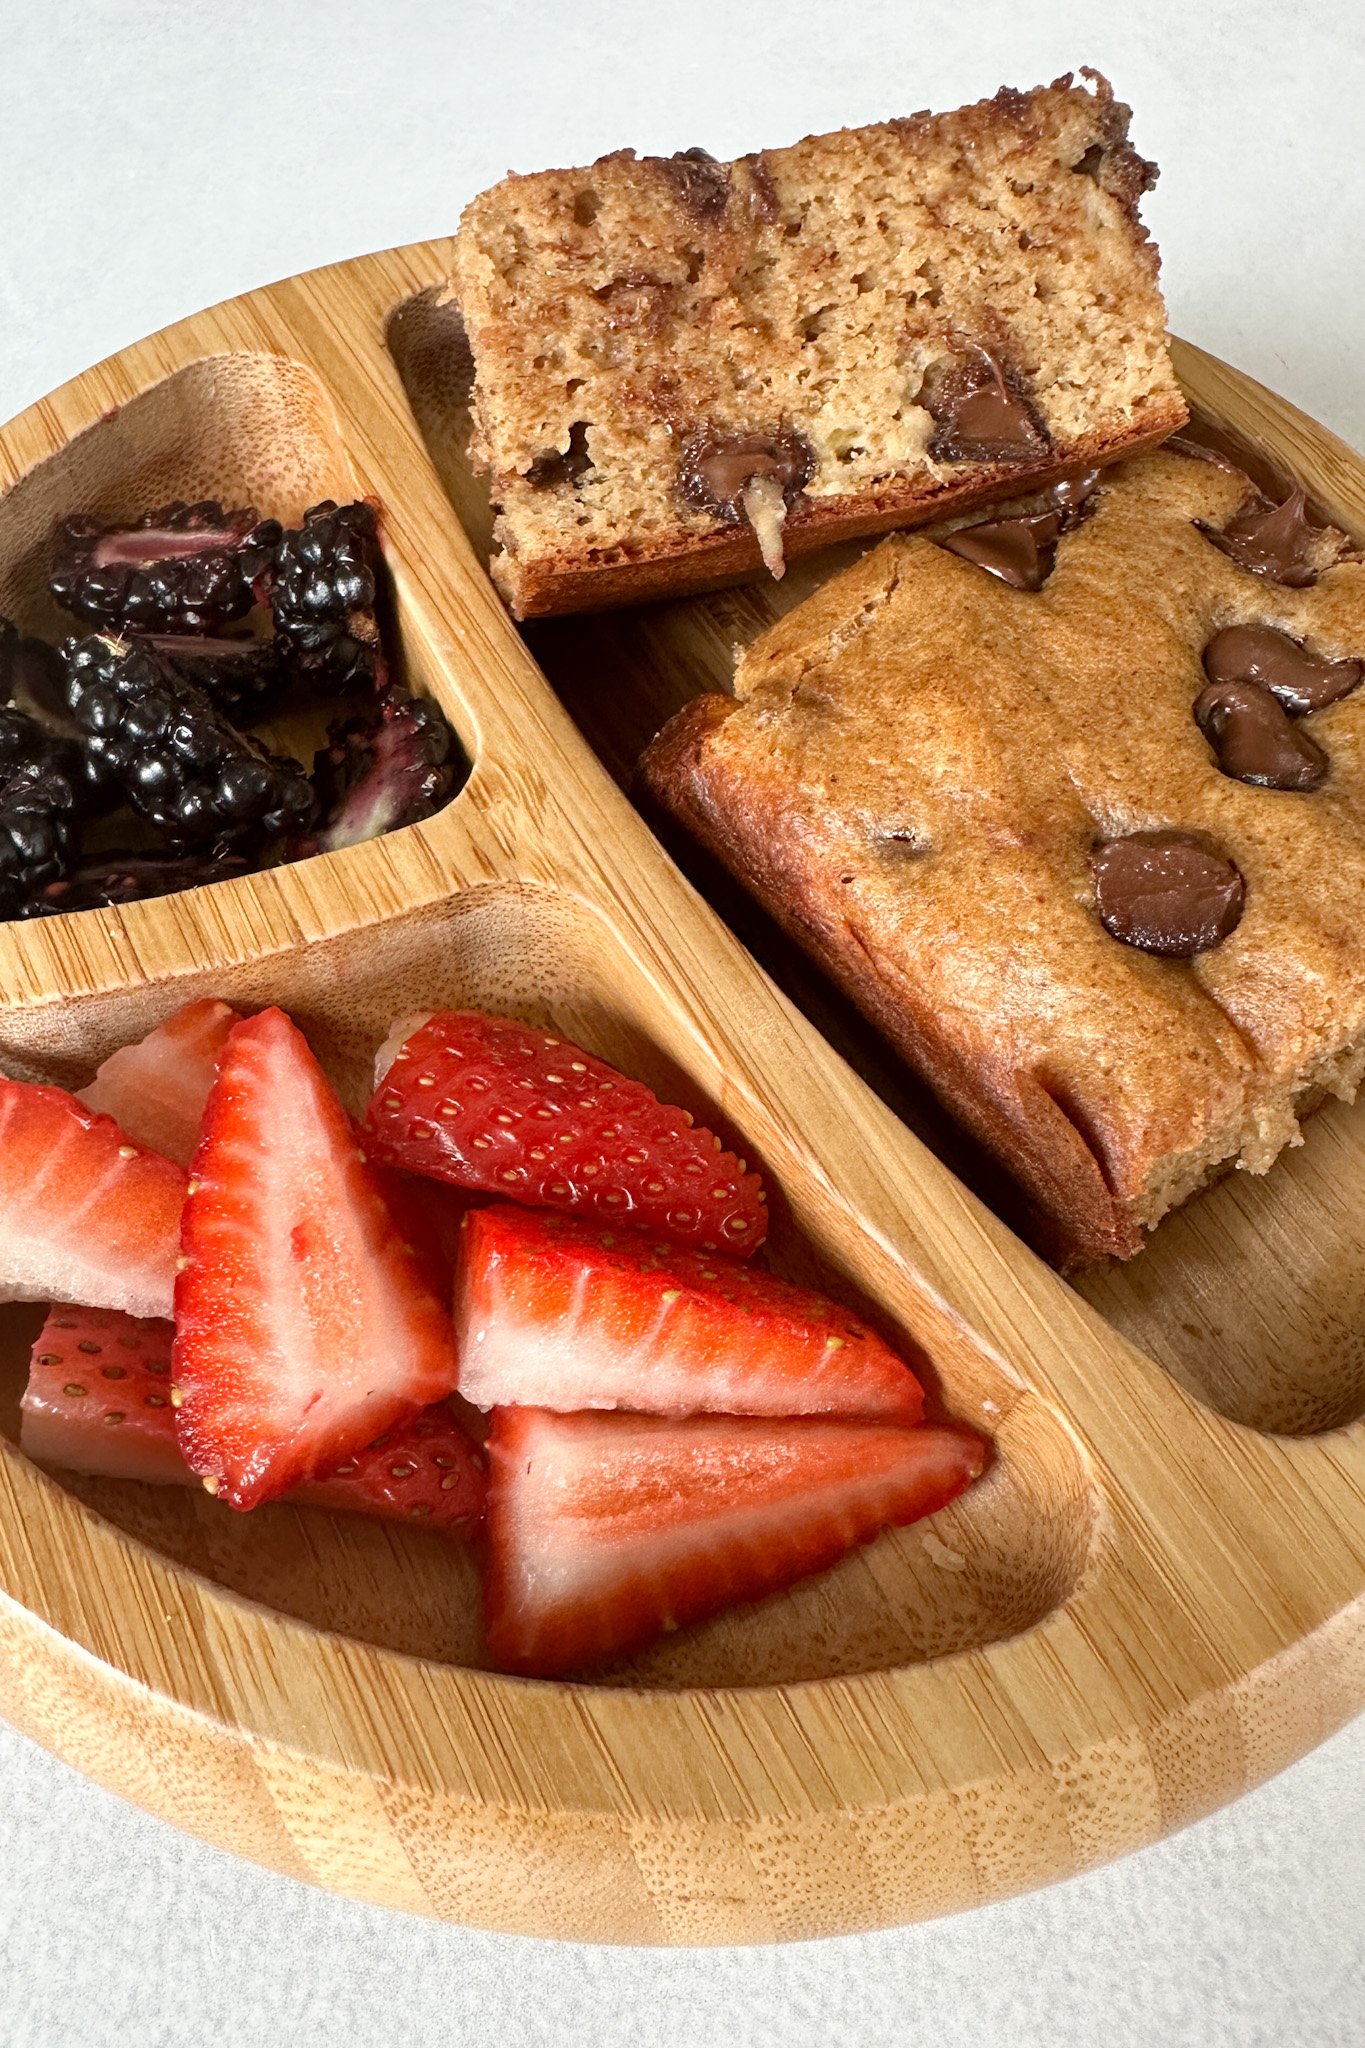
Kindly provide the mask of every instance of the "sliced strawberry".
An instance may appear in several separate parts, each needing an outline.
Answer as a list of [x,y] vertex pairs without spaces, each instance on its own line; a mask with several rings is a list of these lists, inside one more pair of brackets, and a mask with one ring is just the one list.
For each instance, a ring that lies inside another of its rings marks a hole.
[[177,1445],[170,1395],[173,1324],[161,1319],[137,1319],[122,1312],[78,1306],[53,1306],[34,1347],[21,1408],[21,1449],[38,1463],[162,1484],[195,1483]]
[[360,1154],[351,1123],[302,1036],[282,1011],[272,1009],[234,1025],[222,1053],[191,1172],[175,1298],[174,1370],[180,1446],[193,1470],[234,1507],[247,1508],[283,1494],[354,1454],[389,1427],[449,1392],[457,1376],[453,1337],[447,1316],[422,1279],[417,1257],[404,1243]]
[[763,1597],[827,1567],[890,1524],[906,1524],[947,1504],[982,1471],[987,1446],[969,1432],[946,1428],[903,1429],[864,1422],[706,1417],[675,1420],[628,1415],[554,1414],[534,1409],[506,1409],[495,1414],[490,1443],[486,1633],[492,1660],[507,1671],[544,1676],[577,1671],[733,1605]]
[[676,1416],[706,1411],[759,1415],[845,1414],[913,1424],[923,1413],[923,1390],[912,1372],[875,1333],[835,1303],[746,1263],[648,1241],[633,1232],[608,1232],[582,1221],[495,1205],[471,1211],[465,1220],[456,1280],[455,1312],[461,1393],[478,1407],[535,1406],[563,1410],[621,1407]]
[[170,1314],[186,1176],[182,1168],[136,1143],[108,1117],[97,1114],[64,1090],[0,1079],[0,1300],[51,1300],[86,1302],[147,1317]]
[[238,1013],[217,999],[201,999],[184,1006],[140,1041],[116,1050],[102,1063],[93,1080],[77,1098],[99,1113],[112,1117],[135,1141],[187,1167],[197,1144],[203,1112],[215,1075],[218,1056]]
[[415,1521],[443,1533],[471,1533],[482,1517],[486,1484],[484,1457],[443,1402],[388,1430],[321,1479],[300,1486],[291,1497],[301,1503],[370,1514],[394,1520]]
[[[43,1465],[153,1483],[193,1486],[199,1483],[180,1453],[169,1395],[173,1325],[161,1320],[138,1320],[114,1311],[54,1306],[34,1348],[21,1409],[21,1449]],[[468,1533],[481,1517],[485,1481],[483,1457],[443,1402],[394,1427],[327,1477],[301,1487],[290,1497],[302,1503],[398,1520],[417,1521],[441,1533]]]
[[413,1028],[397,1045],[392,1033],[378,1062],[380,1078],[365,1119],[376,1158],[470,1190],[501,1195],[530,1207],[583,1213],[603,1222],[634,1227],[701,1250],[747,1255],[762,1241],[768,1227],[761,1180],[684,1112],[661,1104],[648,1088],[552,1033],[510,1019],[469,1012],[445,1012],[405,1022]]
[[[371,1172],[401,1237],[416,1255],[428,1288],[443,1303],[450,1302],[463,1218],[470,1204],[459,1192],[441,1184],[371,1161]],[[364,1132],[358,1135],[363,1150],[366,1140]]]

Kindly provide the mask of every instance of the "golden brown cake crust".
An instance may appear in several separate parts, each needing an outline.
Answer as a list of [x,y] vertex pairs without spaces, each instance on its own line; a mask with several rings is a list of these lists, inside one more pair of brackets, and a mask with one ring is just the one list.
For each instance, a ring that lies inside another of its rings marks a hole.
[[[756,439],[800,451],[796,469],[767,500],[786,553],[924,521],[1156,444],[1187,417],[1167,352],[1155,252],[1135,212],[1154,171],[1127,143],[1128,112],[1093,73],[1093,92],[1064,79],[1029,94],[1005,90],[977,106],[821,136],[721,165],[694,153],[666,160],[619,152],[583,169],[507,178],[468,207],[457,238],[454,281],[475,362],[473,458],[489,470],[498,517],[493,572],[519,616],[613,604],[713,585],[751,571],[761,560],[753,507],[739,496],[719,503],[696,479],[697,449]],[[1037,428],[1003,453],[980,435],[955,439],[948,393],[965,368],[990,363]]]
[[[1365,687],[1310,717],[1306,727],[1331,761],[1326,783],[1311,794],[1261,789],[1224,776],[1193,716],[1206,642],[1226,624],[1268,621],[1331,655],[1365,655],[1365,564],[1345,558],[1311,588],[1293,589],[1249,575],[1204,538],[1195,520],[1221,527],[1250,488],[1237,472],[1163,452],[1110,471],[1091,518],[1061,539],[1055,570],[1040,592],[1014,591],[928,540],[893,537],[829,582],[753,644],[739,666],[735,698],[696,699],[667,726],[644,758],[647,783],[804,943],[1028,1191],[1064,1264],[1134,1252],[1161,1213],[1234,1160],[1260,1172],[1295,1134],[1294,1111],[1323,1090],[1350,1095],[1360,1074],[1365,1004]],[[1247,881],[1246,913],[1229,940],[1189,961],[1158,958],[1111,939],[1096,915],[1090,856],[1100,839],[1164,827],[1205,834],[1230,856]]]
[[1115,1206],[1094,1155],[1059,1106],[1035,1080],[983,1052],[970,1064],[907,965],[875,951],[841,911],[834,876],[815,845],[784,832],[775,789],[755,789],[707,757],[707,738],[730,717],[735,705],[730,698],[704,695],[685,707],[658,736],[643,763],[650,789],[731,871],[844,990],[986,1149],[1009,1166],[1029,1194],[1040,1222],[1039,1245],[1061,1265],[1107,1256],[1126,1257],[1139,1248],[1142,1233]]
[[[1157,447],[1184,424],[1188,416],[1184,402],[1161,400],[1144,409],[1125,436],[1085,436],[1067,450],[1065,462],[1054,459],[1035,465],[970,465],[973,475],[948,483],[917,475],[838,502],[798,505],[787,518],[784,537],[787,560],[842,542],[938,521],[1028,489],[1040,489],[1066,476]],[[619,550],[621,558],[588,561],[567,550],[512,567],[505,556],[494,557],[493,572],[520,619],[596,610],[707,591],[752,574],[762,566],[759,544],[750,525],[726,525],[713,532],[641,542]]]

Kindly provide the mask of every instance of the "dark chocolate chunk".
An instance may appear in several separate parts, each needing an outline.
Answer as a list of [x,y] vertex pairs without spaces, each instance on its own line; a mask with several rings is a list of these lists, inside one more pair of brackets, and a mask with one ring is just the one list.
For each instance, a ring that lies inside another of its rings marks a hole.
[[1307,515],[1306,494],[1297,487],[1277,506],[1259,494],[1247,499],[1220,532],[1201,521],[1196,523],[1209,540],[1238,565],[1252,574],[1292,587],[1302,587],[1315,583],[1320,572],[1321,544],[1326,528],[1313,526]]
[[576,482],[594,466],[587,447],[587,422],[575,421],[570,428],[569,448],[565,451],[551,450],[536,458],[527,473],[527,482],[538,488],[553,488]]
[[696,147],[656,160],[675,187],[682,204],[701,222],[718,220],[725,212],[730,190],[729,170],[703,149]]
[[1338,659],[1310,654],[1301,642],[1279,628],[1266,624],[1255,623],[1228,627],[1216,634],[1204,650],[1203,664],[1211,683],[1245,682],[1261,684],[1272,693],[1292,716],[1303,716],[1324,708],[1355,690],[1365,676],[1365,663],[1358,659]]
[[1326,777],[1329,759],[1320,747],[1290,719],[1271,691],[1258,682],[1232,680],[1210,683],[1194,702],[1194,718],[1215,752],[1220,771],[1233,779],[1272,790],[1305,791],[1316,789]]
[[1033,592],[1041,589],[1054,564],[1056,543],[1063,525],[1059,513],[1055,512],[982,522],[953,532],[940,543],[949,551],[965,558],[1014,588]]
[[746,486],[756,479],[770,479],[778,485],[788,505],[798,496],[815,471],[814,452],[800,435],[790,429],[768,433],[722,436],[707,431],[694,436],[684,448],[679,473],[680,490],[688,503],[734,523],[743,517],[741,501]]
[[606,310],[606,326],[613,332],[634,328],[646,334],[659,334],[669,320],[677,290],[675,285],[647,271],[627,270],[618,274],[601,286],[594,288],[593,295]]
[[928,453],[937,461],[1026,461],[1043,455],[1050,445],[1049,436],[1028,398],[1019,376],[990,350],[975,345],[971,353],[926,378],[919,402],[927,407],[937,424]]
[[1091,469],[1073,478],[1060,480],[1049,493],[1054,509],[983,521],[954,531],[940,544],[1017,589],[1035,591],[1041,588],[1054,566],[1057,539],[1079,521],[1100,473]]
[[1194,837],[1181,831],[1143,831],[1102,843],[1091,856],[1098,913],[1105,927],[1119,942],[1165,957],[1189,958],[1219,945],[1238,927],[1245,904],[1245,884],[1238,868]]

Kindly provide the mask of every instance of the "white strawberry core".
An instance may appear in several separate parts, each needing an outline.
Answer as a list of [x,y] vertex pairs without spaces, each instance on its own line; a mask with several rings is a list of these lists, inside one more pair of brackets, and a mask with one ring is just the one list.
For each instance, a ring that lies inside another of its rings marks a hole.
[[375,1088],[381,1085],[402,1048],[430,1019],[435,1012],[418,1012],[399,1019],[393,1024],[387,1037],[377,1052],[375,1060]]

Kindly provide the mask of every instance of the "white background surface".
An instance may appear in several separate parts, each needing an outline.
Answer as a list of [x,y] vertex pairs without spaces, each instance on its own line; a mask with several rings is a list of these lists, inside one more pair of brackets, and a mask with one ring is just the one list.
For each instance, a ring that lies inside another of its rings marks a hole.
[[[450,230],[465,199],[506,170],[580,161],[625,142],[664,152],[701,142],[722,157],[824,128],[957,102],[1093,62],[1136,107],[1135,140],[1165,173],[1144,211],[1162,247],[1172,322],[1364,445],[1365,18],[1352,0],[1149,0],[1120,7],[1019,0],[715,0],[443,5],[440,0],[46,0],[0,0],[0,418],[137,336],[237,291],[337,258]],[[1358,1724],[1270,1786],[1170,1843],[1054,1891],[923,1929],[777,1950],[661,1953],[561,1947],[451,1930],[324,1897],[200,1847],[93,1789],[0,1727],[0,2048],[406,2048],[563,2043],[809,2048],[1356,2048],[1365,2044],[1365,1723]]]

